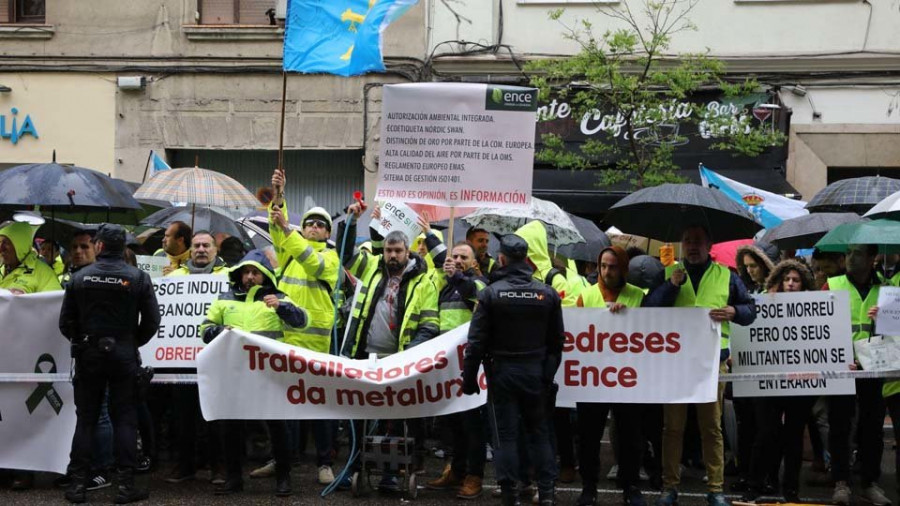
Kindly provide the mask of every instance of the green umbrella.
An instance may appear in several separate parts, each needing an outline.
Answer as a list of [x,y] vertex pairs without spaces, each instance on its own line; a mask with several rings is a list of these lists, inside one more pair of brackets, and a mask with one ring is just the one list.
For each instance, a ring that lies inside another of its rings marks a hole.
[[850,245],[863,244],[879,245],[879,251],[883,253],[891,253],[900,252],[900,221],[882,219],[865,222],[848,223],[837,226],[829,232],[816,243],[815,247],[822,251],[831,252],[846,253]]

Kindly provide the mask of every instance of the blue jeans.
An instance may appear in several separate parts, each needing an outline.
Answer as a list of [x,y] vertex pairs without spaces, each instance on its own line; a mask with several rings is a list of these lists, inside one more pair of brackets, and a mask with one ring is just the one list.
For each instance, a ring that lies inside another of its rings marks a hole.
[[109,389],[107,388],[104,394],[100,409],[100,414],[93,433],[92,442],[92,471],[105,471],[109,469],[113,466],[113,428],[108,409],[109,399]]

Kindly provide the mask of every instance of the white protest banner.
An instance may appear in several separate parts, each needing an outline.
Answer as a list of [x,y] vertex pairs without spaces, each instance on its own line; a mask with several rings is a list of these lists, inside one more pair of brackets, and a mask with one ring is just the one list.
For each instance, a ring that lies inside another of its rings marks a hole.
[[137,267],[141,270],[148,273],[152,279],[164,276],[163,269],[170,264],[168,257],[160,257],[149,255],[137,255],[136,258]]
[[[0,468],[45,471],[64,473],[69,460],[69,452],[76,421],[73,387],[69,382],[50,383],[0,383]],[[0,295],[0,320],[5,330],[0,338],[0,373],[69,374],[71,364],[69,343],[61,334],[57,325],[64,291],[56,291],[27,295],[15,296],[7,294]]]
[[878,334],[893,336],[900,336],[900,287],[886,286],[879,287],[879,295],[877,304],[879,309],[875,322],[875,329]]
[[156,336],[140,349],[144,365],[148,365],[157,368],[194,368],[197,354],[204,346],[198,327],[203,321],[210,306],[220,293],[228,291],[229,286],[225,275],[186,275],[154,278],[153,283],[160,309],[161,323]]
[[380,205],[381,213],[381,219],[370,221],[370,227],[374,228],[382,237],[387,236],[388,233],[398,230],[404,233],[410,241],[414,241],[422,232],[422,228],[418,224],[417,220],[419,215],[413,209],[401,202],[386,202]]
[[466,83],[415,83],[383,86],[381,134],[376,200],[399,201],[452,206],[520,207],[530,203],[532,185],[537,95],[537,90],[532,88]]
[[[853,358],[848,295],[845,291],[825,292],[810,291],[792,293],[756,294],[757,316],[754,322],[747,327],[731,324],[732,371],[737,373],[846,371]],[[853,379],[793,378],[775,380],[741,381],[734,383],[734,397],[759,397],[813,395],[834,395],[855,394],[855,383]]]
[[716,401],[720,353],[718,326],[710,320],[707,308],[651,308],[627,309],[615,315],[604,309],[585,308],[568,308],[563,311],[566,333],[562,363],[556,377],[559,388],[557,406],[573,406],[578,402],[647,403],[701,403]]
[[[197,366],[201,408],[205,420],[232,419],[398,419],[436,416],[473,409],[484,404],[486,396],[484,392],[469,396],[463,394],[461,374],[464,347],[467,339],[468,324],[415,347],[379,360],[355,360],[311,351],[245,332],[233,330],[223,332],[198,355]],[[482,390],[487,389],[483,371],[479,377]]]

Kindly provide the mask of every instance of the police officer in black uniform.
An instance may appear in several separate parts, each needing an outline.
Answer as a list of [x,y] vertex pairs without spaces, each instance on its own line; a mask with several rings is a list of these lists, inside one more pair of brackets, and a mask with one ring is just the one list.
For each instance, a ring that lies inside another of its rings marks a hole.
[[521,237],[511,234],[502,237],[498,261],[501,267],[491,278],[495,281],[480,293],[470,326],[464,364],[464,394],[474,394],[479,391],[478,378],[479,365],[484,362],[488,377],[489,398],[494,408],[500,443],[495,460],[497,478],[501,488],[503,506],[516,505],[518,495],[515,489],[519,459],[517,445],[519,428],[524,427],[531,445],[538,485],[540,504],[546,506],[554,505],[555,460],[551,445],[548,424],[550,398],[554,391],[553,379],[560,364],[564,338],[564,330],[560,296],[550,287],[532,278],[533,270],[525,261],[528,245]]
[[125,233],[120,226],[104,224],[97,231],[94,241],[96,261],[75,273],[67,287],[61,310],[59,326],[63,335],[71,341],[75,368],[74,385],[77,422],[73,438],[68,472],[73,482],[64,494],[67,500],[76,504],[86,501],[85,482],[91,459],[92,435],[97,421],[104,392],[108,384],[110,395],[110,413],[114,428],[118,492],[114,502],[121,504],[147,499],[149,493],[135,488],[133,474],[136,463],[136,388],[139,366],[138,347],[145,345],[157,331],[160,321],[158,305],[149,275],[124,263]]

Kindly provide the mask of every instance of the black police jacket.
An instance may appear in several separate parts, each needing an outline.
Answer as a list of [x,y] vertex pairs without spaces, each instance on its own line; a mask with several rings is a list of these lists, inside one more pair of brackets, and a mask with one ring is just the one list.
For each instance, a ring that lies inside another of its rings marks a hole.
[[470,325],[464,363],[464,379],[470,382],[475,380],[479,366],[487,356],[495,360],[518,360],[539,361],[544,364],[544,381],[551,382],[560,364],[564,338],[564,328],[560,297],[553,288],[532,278],[532,269],[522,261],[495,270],[494,282],[479,293],[478,300]]
[[86,336],[90,338],[113,337],[119,342],[133,342],[137,347],[146,344],[157,331],[160,323],[159,307],[149,275],[125,263],[120,255],[102,254],[91,264],[74,273],[65,293],[58,324],[62,333],[70,341],[79,340]]

